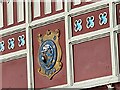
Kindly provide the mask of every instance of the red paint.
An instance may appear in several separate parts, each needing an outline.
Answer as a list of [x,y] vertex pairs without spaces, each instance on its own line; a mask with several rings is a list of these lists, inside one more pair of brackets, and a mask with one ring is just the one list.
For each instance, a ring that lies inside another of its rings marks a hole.
[[[64,21],[59,21],[61,22],[58,22],[51,24],[40,27],[33,30],[33,48],[34,54],[33,52],[34,60],[34,67],[35,83],[35,88],[45,88],[55,86],[62,85],[67,83],[66,70],[66,56],[65,41],[65,30]],[[63,67],[62,67],[61,71],[60,71],[54,76],[52,80],[50,80],[46,77],[45,77],[38,73],[39,64],[38,61],[38,51],[39,47],[38,38],[38,34],[45,34],[48,29],[53,31],[57,29],[60,29],[60,40],[59,38],[61,49],[62,47],[62,57],[61,62],[63,63]]]
[[7,2],[3,2],[3,27],[1,28],[0,29],[1,30],[12,27],[18,25],[25,23],[25,1],[24,4],[24,20],[20,22],[17,21],[17,2],[14,0],[13,5],[13,13],[14,21],[13,19],[14,23],[10,25],[7,24]]
[[[55,6],[55,2],[52,2],[51,6],[52,4],[51,10],[52,8],[52,10],[50,14],[45,14],[44,9],[44,2],[40,2],[40,16],[34,18],[34,6],[33,2],[31,2],[32,10],[32,20],[36,20],[42,18],[54,15],[60,13],[64,11],[64,1],[63,4],[63,9],[58,11],[56,11]],[[33,1],[34,1],[35,0],[33,0]]]
[[[85,14],[74,17],[72,17],[72,28],[73,36],[76,36],[77,35],[86,33],[98,30],[105,28],[108,28],[109,26],[109,9],[107,8],[105,9],[103,9],[92,12]],[[99,23],[99,14],[104,12],[108,13],[107,14],[108,23],[104,25],[101,26]],[[82,31],[75,32],[74,29],[74,24],[75,20],[77,20],[80,19],[82,20],[82,27],[83,27]],[[91,17],[89,16],[94,16],[94,20],[95,26],[92,28],[88,29],[86,26],[87,23],[86,20],[87,17]]]
[[74,50],[74,70],[75,82],[77,82],[90,79],[102,77],[111,75],[112,73],[111,58],[110,51],[111,53],[110,48],[110,37],[107,37],[103,38],[87,42],[82,43],[80,44],[76,44],[73,46]]
[[[26,43],[24,46],[20,47],[18,45],[18,37],[22,35],[24,35],[26,40],[26,36],[25,31],[23,32],[16,33],[8,36],[7,36],[0,38],[0,42],[3,41],[4,41],[5,45],[5,50],[4,51],[0,53],[1,55],[13,52],[21,50],[26,48]],[[14,49],[10,49],[9,51],[8,46],[8,41],[10,38],[14,38],[15,40],[15,48]]]
[[[81,7],[82,6],[91,4],[102,0],[95,0],[87,2],[84,0],[82,0],[83,1],[79,4],[78,5],[74,5],[74,2],[71,2],[71,8],[73,9],[74,8]],[[80,1],[81,1],[81,0],[80,0]]]
[[116,7],[117,19],[117,25],[120,24],[120,4],[117,4]]
[[120,90],[120,82],[116,83],[112,85],[115,87],[115,90]]
[[0,64],[0,65],[2,68],[2,88],[27,88],[27,62],[26,58],[23,58],[19,59],[7,62]]

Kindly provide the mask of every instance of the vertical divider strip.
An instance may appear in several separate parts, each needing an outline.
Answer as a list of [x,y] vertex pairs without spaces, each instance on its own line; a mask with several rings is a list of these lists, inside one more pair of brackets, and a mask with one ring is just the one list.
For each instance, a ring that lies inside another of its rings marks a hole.
[[34,90],[34,76],[33,65],[33,61],[32,46],[32,29],[30,28],[31,18],[31,0],[26,0],[25,4],[26,14],[25,13],[26,17],[26,41],[27,55],[27,69],[28,83],[28,90]]
[[73,50],[72,52],[72,46],[69,42],[69,40],[72,36],[71,23],[71,17],[69,15],[69,11],[71,8],[70,9],[71,3],[70,1],[65,1],[65,28],[66,42],[66,52],[67,50],[66,54],[67,68],[67,82],[68,86],[72,86],[74,82],[74,73],[73,69],[74,71],[73,66],[73,52],[72,54]]

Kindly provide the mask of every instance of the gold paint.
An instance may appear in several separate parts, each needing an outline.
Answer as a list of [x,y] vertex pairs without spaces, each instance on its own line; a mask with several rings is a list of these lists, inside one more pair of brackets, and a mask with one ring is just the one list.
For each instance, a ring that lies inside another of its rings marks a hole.
[[[57,28],[54,32],[50,30],[48,30],[44,36],[41,34],[38,35],[38,41],[41,47],[42,41],[51,40],[56,44],[57,50],[57,58],[55,59],[57,59],[55,64],[53,68],[57,69],[56,70],[56,71],[51,74],[47,75],[46,73],[45,75],[45,70],[40,66],[38,70],[38,72],[42,75],[47,77],[51,80],[53,76],[59,72],[61,70],[62,66],[61,58],[62,54],[61,49],[59,42],[59,40],[60,30],[58,29]],[[56,37],[56,39],[55,40],[52,38]],[[49,58],[48,56],[46,59]],[[39,62],[39,58],[38,61]],[[38,55],[39,55],[39,54],[38,53]],[[53,61],[54,63],[54,60]],[[51,61],[51,63],[52,63],[52,62]],[[39,64],[39,65],[40,65],[41,64]]]

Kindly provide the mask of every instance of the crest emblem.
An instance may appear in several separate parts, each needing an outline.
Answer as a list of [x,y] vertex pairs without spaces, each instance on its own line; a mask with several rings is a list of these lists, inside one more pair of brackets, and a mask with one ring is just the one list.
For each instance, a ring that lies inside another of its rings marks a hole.
[[39,64],[40,68],[39,66],[38,72],[44,76],[49,77],[47,78],[52,79],[53,76],[61,70],[62,66],[62,62],[60,62],[61,60],[61,54],[62,56],[61,48],[59,44],[59,38],[60,32],[57,28],[57,30],[53,31],[55,32],[48,30],[45,35],[39,34],[38,36],[39,46],[40,44],[38,56],[39,58],[38,60]]

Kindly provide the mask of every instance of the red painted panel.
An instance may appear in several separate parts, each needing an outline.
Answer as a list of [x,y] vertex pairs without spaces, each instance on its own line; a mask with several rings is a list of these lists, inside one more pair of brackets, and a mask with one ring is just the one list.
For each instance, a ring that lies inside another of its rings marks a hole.
[[120,82],[116,83],[112,85],[115,87],[115,90],[120,90]]
[[25,1],[24,4],[24,21],[18,22],[17,21],[17,4],[16,0],[14,0],[13,7],[13,11],[14,15],[13,13],[14,19],[14,23],[10,25],[7,25],[7,2],[3,2],[3,26],[4,27],[0,28],[0,30],[2,30],[6,28],[12,27],[18,25],[25,23]]
[[[20,47],[19,48],[18,42],[19,44],[18,37],[24,35],[24,40],[26,40],[26,36],[25,31],[22,32],[16,33],[11,35],[0,38],[0,42],[4,41],[4,46],[5,50],[1,52],[0,53],[0,54],[4,55],[2,54],[5,54],[17,51],[21,50],[26,48],[26,44]],[[8,40],[12,38],[14,38],[14,45],[15,45],[14,49],[8,49]]]
[[[74,17],[72,17],[72,28],[73,36],[76,36],[77,35],[86,33],[94,31],[105,28],[108,28],[109,26],[109,9],[107,8],[99,10],[96,11],[81,15]],[[105,11],[107,14],[107,23],[103,25],[100,25],[99,22],[100,21],[99,16],[100,13],[104,13]],[[86,22],[87,17],[92,17],[90,16],[94,16],[94,22],[95,26],[92,28],[88,28],[86,27],[87,21]],[[78,20],[81,19],[82,21],[82,30],[77,32],[76,33],[74,29],[75,29],[74,23],[77,19]]]
[[[67,83],[66,78],[66,56],[65,41],[65,30],[64,21],[59,21],[61,22],[58,22],[44,26],[37,28],[33,30],[33,43],[34,55],[33,53],[34,59],[34,70],[35,72],[34,71],[35,75],[35,88],[45,88],[55,86],[62,85]],[[63,64],[63,66],[60,72],[57,73],[52,79],[53,80],[50,80],[46,77],[45,77],[38,73],[39,64],[38,61],[38,51],[39,47],[38,38],[38,34],[45,34],[47,30],[51,30],[53,31],[57,29],[60,29],[60,37],[59,42],[62,49],[62,57],[61,61]]]
[[[31,2],[32,6],[31,4],[32,9],[31,7],[32,16],[32,20],[36,20],[42,18],[56,14],[60,13],[64,11],[64,1],[63,4],[63,9],[58,11],[55,10],[55,2],[53,0],[52,2],[51,6],[52,4],[51,10],[52,8],[52,12],[49,14],[45,14],[44,9],[44,2],[40,2],[40,16],[35,18],[34,17],[34,11],[33,6],[34,8],[33,4],[34,6],[33,2]],[[33,1],[34,1],[35,0],[33,0]]]
[[11,61],[0,64],[1,67],[2,65],[2,88],[27,88],[27,68],[26,64],[27,66],[27,62],[26,58],[22,58],[20,59]]
[[120,24],[120,4],[117,4],[116,6],[117,18],[117,25]]
[[94,0],[87,2],[84,0],[81,1],[81,0],[80,1],[82,2],[80,4],[76,5],[74,5],[74,2],[71,2],[71,7],[72,9],[75,8],[79,7],[90,4],[100,1],[102,0]]
[[110,39],[109,37],[105,37],[105,38],[95,40],[79,44],[77,44],[73,46],[74,50],[74,67],[75,73],[74,71],[75,77],[75,82],[86,80],[90,79],[97,78],[110,75],[112,74],[111,60],[110,49],[110,43],[109,39]]

